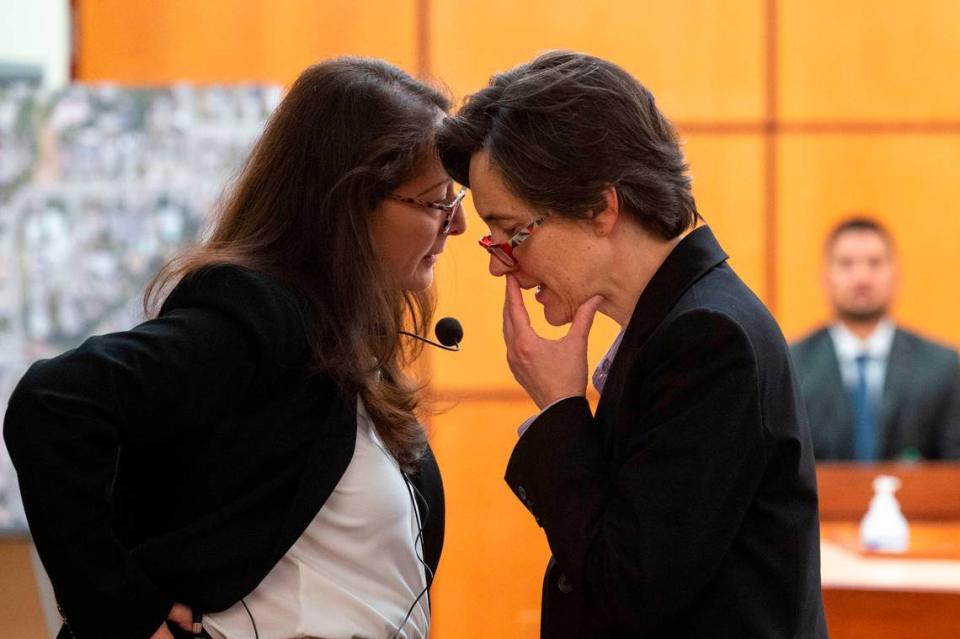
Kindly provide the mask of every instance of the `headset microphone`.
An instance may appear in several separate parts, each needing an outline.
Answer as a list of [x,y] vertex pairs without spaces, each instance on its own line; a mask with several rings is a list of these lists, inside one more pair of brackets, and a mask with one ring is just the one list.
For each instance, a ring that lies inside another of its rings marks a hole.
[[439,343],[433,341],[416,334],[405,331],[399,331],[401,334],[409,336],[422,341],[439,348],[451,351],[460,351],[459,343],[462,341],[464,333],[462,326],[459,321],[452,317],[445,317],[438,321],[434,331]]

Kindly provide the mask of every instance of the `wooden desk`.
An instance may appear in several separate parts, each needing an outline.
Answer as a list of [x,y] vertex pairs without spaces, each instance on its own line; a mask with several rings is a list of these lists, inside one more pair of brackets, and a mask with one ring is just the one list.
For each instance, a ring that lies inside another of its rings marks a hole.
[[[831,639],[946,639],[960,636],[960,464],[902,465],[823,464],[817,468],[821,503],[821,553],[823,593]],[[872,494],[872,479],[879,474],[893,474],[904,482],[898,498],[911,526],[911,548],[901,555],[863,551],[858,542],[859,520],[865,512]]]
[[865,513],[873,493],[872,482],[877,475],[883,474],[894,475],[901,479],[903,487],[896,493],[904,513],[909,521],[924,520],[943,521],[960,520],[960,462],[949,463],[905,464],[821,463],[817,465],[817,473],[821,520],[829,521],[836,520],[858,521]]

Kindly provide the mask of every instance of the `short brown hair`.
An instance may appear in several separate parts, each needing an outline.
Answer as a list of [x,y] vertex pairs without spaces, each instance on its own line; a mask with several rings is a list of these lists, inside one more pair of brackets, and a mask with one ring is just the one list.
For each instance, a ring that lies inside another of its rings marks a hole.
[[625,70],[610,62],[581,53],[553,51],[491,78],[488,86],[469,97],[457,115],[446,119],[437,140],[441,159],[450,176],[468,187],[470,158],[481,150],[489,151],[491,161],[513,193],[547,213],[576,218],[587,217],[604,207],[604,190],[615,187],[621,206],[647,231],[666,240],[678,236],[699,218],[691,190],[690,179],[674,128],[657,108],[653,95]]
[[842,220],[834,226],[826,238],[824,246],[824,253],[829,256],[837,239],[844,233],[852,231],[863,231],[875,233],[881,237],[889,247],[891,254],[895,249],[895,243],[891,234],[887,228],[877,220],[866,215],[857,214],[859,215],[853,215]]

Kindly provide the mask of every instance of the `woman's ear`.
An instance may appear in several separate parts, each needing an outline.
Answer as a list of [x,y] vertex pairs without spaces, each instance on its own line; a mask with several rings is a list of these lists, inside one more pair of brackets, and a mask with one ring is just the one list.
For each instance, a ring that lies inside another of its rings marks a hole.
[[611,185],[606,188],[603,194],[604,202],[591,219],[596,234],[601,237],[609,235],[615,226],[620,214],[619,199],[615,187]]

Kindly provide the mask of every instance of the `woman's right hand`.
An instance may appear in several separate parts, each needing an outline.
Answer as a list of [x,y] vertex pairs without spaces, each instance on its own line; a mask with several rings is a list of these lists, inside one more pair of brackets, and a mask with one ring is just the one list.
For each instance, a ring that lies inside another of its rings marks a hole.
[[[193,616],[192,610],[187,606],[183,604],[175,603],[172,608],[167,619],[175,623],[184,630],[188,631],[192,630]],[[165,622],[149,639],[175,639],[167,627]]]
[[585,396],[588,376],[587,347],[590,331],[594,318],[604,298],[597,294],[581,304],[574,314],[567,334],[559,340],[545,339],[536,333],[524,304],[519,283],[514,275],[507,273],[506,278],[506,293],[503,311],[503,330],[507,353],[507,361],[513,375],[541,410],[561,399],[574,396]]

